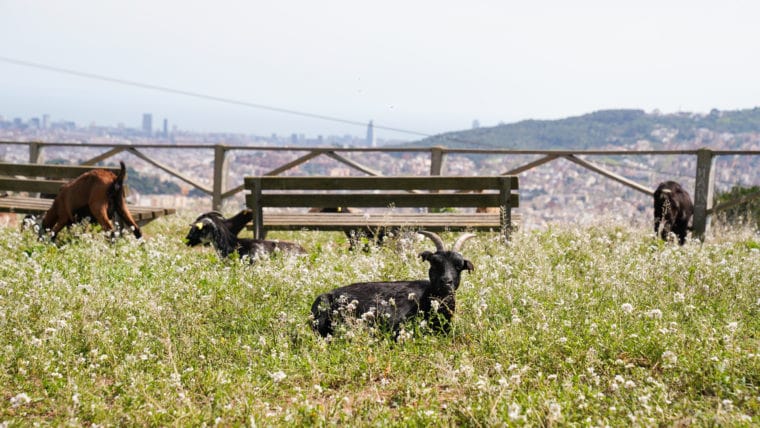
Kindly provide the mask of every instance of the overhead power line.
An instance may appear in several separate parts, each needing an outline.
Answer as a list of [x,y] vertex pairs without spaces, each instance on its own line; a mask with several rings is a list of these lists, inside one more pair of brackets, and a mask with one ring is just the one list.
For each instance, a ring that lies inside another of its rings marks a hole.
[[[157,91],[187,96],[212,101],[286,114],[364,127],[368,126],[365,122],[312,113],[266,105],[262,104],[222,97],[184,90],[107,76],[22,60],[0,56],[0,61],[12,64],[80,77]],[[374,124],[374,128],[389,131],[431,138],[431,134],[405,129]]]

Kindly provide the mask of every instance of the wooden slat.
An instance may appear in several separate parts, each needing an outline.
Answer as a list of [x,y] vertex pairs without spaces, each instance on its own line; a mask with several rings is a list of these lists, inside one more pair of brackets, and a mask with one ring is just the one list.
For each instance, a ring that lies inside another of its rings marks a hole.
[[54,179],[73,179],[86,172],[95,169],[105,169],[118,174],[120,168],[73,165],[32,164],[0,163],[0,175],[7,176],[42,177]]
[[254,178],[261,178],[262,190],[322,190],[329,189],[352,190],[443,190],[450,189],[469,190],[500,189],[503,181],[508,179],[511,189],[518,189],[518,177],[514,176],[442,176],[430,177],[408,176],[378,177],[374,176],[366,177],[328,177],[320,176],[298,177],[275,177],[266,176],[262,177],[244,177],[245,188],[251,189]]
[[413,229],[440,230],[462,230],[466,229],[481,230],[500,229],[500,214],[446,213],[414,213],[410,214],[402,213],[381,213],[368,215],[364,214],[326,213],[293,214],[285,213],[264,213],[264,229],[281,230],[297,230],[306,229],[325,230],[376,229],[382,227],[401,227]]
[[[0,197],[0,212],[6,212],[22,214],[30,214],[41,215],[48,211],[52,203],[53,199],[13,196],[7,196],[5,197]],[[170,215],[176,213],[176,210],[172,208],[160,208],[128,205],[128,209],[137,223],[141,226],[153,220],[165,215]]]
[[24,179],[12,178],[0,178],[0,190],[4,191],[19,192],[47,193],[52,194],[57,194],[61,186],[68,182],[65,180]]
[[[457,207],[500,206],[500,194],[437,193],[433,194],[384,193],[334,193],[326,194],[304,193],[271,194],[263,193],[259,203],[265,207],[331,207],[338,206],[371,207],[434,207],[438,208],[451,207]],[[518,194],[511,194],[509,200],[509,207],[518,207]],[[249,207],[255,206],[252,200],[247,202]]]

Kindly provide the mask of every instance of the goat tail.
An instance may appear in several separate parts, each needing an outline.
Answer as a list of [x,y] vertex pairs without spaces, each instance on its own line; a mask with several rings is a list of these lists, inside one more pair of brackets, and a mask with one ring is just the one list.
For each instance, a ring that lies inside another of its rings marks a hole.
[[112,200],[117,213],[128,225],[132,227],[134,236],[138,239],[142,237],[141,231],[128,209],[126,205],[126,193],[124,183],[127,174],[126,167],[123,161],[120,161],[121,168],[117,176],[112,185]]
[[127,173],[125,165],[123,161],[120,161],[121,168],[114,182],[113,186],[114,192],[117,196],[121,195],[126,196],[124,193],[124,182],[126,178]]

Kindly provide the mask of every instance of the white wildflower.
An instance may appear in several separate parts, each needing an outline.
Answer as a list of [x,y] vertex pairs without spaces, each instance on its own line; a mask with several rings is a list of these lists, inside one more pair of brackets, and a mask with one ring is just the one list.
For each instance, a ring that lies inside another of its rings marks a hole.
[[287,376],[283,371],[278,371],[276,372],[268,374],[273,381],[273,382],[278,383],[284,380]]
[[30,397],[25,393],[20,393],[15,396],[11,398],[10,399],[11,406],[15,408],[22,405],[27,404],[31,401]]
[[632,313],[633,309],[633,306],[629,303],[625,303],[621,305],[621,308],[624,313],[628,314]]
[[413,292],[412,292],[408,294],[408,300],[412,301],[415,300],[416,300],[416,294]]
[[724,410],[729,412],[733,410],[734,404],[733,406],[733,401],[729,399],[724,399],[721,404]]
[[677,355],[673,352],[669,350],[663,352],[662,357],[662,359],[667,363],[666,367],[675,365],[677,362]]
[[516,421],[521,420],[524,418],[521,414],[521,406],[517,403],[512,402],[508,407],[508,416],[511,421]]
[[734,332],[738,329],[738,322],[731,322],[727,325],[727,329],[731,332],[733,333]]
[[558,403],[554,402],[551,402],[549,406],[549,418],[552,420],[559,420],[561,417],[561,407]]
[[654,319],[661,319],[663,314],[662,315],[662,311],[658,309],[651,309],[647,314],[648,317]]
[[434,313],[438,312],[439,306],[440,306],[440,302],[436,300],[432,300],[431,303],[431,308]]
[[674,302],[681,303],[685,301],[685,297],[684,293],[678,292],[677,291],[674,295]]

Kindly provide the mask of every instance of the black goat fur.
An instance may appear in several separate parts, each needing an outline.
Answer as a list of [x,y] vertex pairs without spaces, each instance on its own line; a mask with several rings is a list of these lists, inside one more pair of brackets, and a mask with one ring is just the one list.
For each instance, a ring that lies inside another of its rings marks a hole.
[[193,224],[185,240],[188,246],[204,245],[208,244],[213,245],[220,256],[225,258],[236,252],[241,258],[246,256],[253,260],[258,255],[268,254],[278,251],[299,254],[305,254],[306,250],[298,244],[285,241],[239,238],[235,235],[244,227],[247,222],[246,218],[253,215],[249,210],[244,210],[231,219],[226,219],[217,212],[204,213]]
[[440,246],[436,252],[424,251],[419,255],[423,260],[430,263],[429,280],[354,283],[319,295],[311,305],[312,319],[312,329],[323,337],[334,335],[337,324],[352,320],[361,319],[368,324],[393,332],[397,336],[403,323],[418,316],[422,316],[432,331],[449,333],[456,306],[455,293],[460,284],[462,270],[474,270],[473,264],[456,251],[446,251]]
[[[199,228],[204,218],[215,218],[220,220],[233,236],[237,236],[253,218],[253,211],[247,208],[242,210],[234,216],[228,219],[223,216],[223,214],[217,211],[211,211],[204,213],[199,216],[191,223],[191,227],[185,239],[188,246],[194,246],[202,244],[201,239],[204,234]],[[212,242],[206,242],[207,245]]]
[[663,240],[667,240],[670,233],[675,234],[680,245],[684,245],[688,230],[691,230],[694,207],[692,200],[689,194],[679,183],[672,181],[667,181],[659,184],[654,193],[654,230]]

